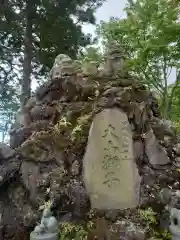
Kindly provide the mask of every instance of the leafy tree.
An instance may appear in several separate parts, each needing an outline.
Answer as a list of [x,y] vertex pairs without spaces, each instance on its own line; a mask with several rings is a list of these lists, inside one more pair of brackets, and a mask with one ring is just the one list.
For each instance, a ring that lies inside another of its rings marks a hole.
[[170,74],[174,67],[179,72],[180,68],[179,62],[180,56],[180,47],[179,40],[180,24],[179,20],[180,6],[180,2],[175,0],[139,0],[135,1],[129,0],[126,8],[127,18],[123,19],[116,19],[112,18],[109,23],[102,22],[98,27],[97,32],[103,43],[103,45],[111,40],[115,40],[121,43],[126,51],[129,58],[128,63],[133,74],[137,76],[152,89],[156,90],[160,95],[162,99],[161,103],[162,115],[168,119],[171,115],[171,105],[175,89],[179,83],[179,73],[176,75],[174,88],[168,89],[168,80],[171,75]]
[[87,47],[82,51],[80,53],[78,56],[78,60],[82,62],[88,62],[93,61],[97,63],[97,65],[101,65],[99,64],[103,61],[103,57],[102,53],[98,47],[94,45],[95,46],[91,45]]
[[178,132],[179,134],[180,132],[180,88],[179,84],[175,83],[176,84],[172,84],[168,87],[170,92],[172,93],[173,90],[173,98],[171,98],[171,120],[173,121]]
[[[0,50],[1,62],[2,62],[0,70],[1,84],[1,89],[4,93],[8,87],[8,83],[12,78],[19,82],[22,88],[21,97],[22,107],[31,93],[31,83],[32,77],[37,78],[38,75],[45,75],[52,65],[54,59],[57,54],[62,53],[75,57],[80,46],[84,46],[89,43],[91,39],[91,35],[85,35],[82,31],[82,24],[85,22],[95,24],[94,10],[102,4],[103,0],[78,0],[64,1],[56,0],[52,1],[48,0],[23,0],[19,1],[1,0],[0,15]],[[14,71],[17,67],[18,73]],[[4,100],[3,96],[0,100]]]

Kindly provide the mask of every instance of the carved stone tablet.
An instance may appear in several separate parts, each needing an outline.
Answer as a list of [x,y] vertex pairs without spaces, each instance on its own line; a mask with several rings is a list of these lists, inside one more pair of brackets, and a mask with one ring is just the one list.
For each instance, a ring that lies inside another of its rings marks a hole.
[[83,160],[84,180],[86,188],[89,194],[92,208],[107,210],[105,209],[120,209],[133,208],[137,206],[139,202],[140,178],[136,164],[134,160],[132,134],[128,119],[126,114],[118,109],[106,109],[96,115],[91,125],[86,152]]

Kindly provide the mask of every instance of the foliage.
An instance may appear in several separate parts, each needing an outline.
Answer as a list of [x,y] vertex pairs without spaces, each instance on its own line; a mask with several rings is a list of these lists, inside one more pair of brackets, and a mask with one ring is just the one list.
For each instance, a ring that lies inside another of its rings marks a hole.
[[79,225],[74,225],[70,223],[62,223],[60,226],[60,240],[76,239],[76,240],[80,239],[78,240],[85,240],[87,236],[87,232],[84,228],[83,226]]
[[59,229],[60,236],[60,240],[68,240],[72,239],[79,240],[86,240],[88,235],[89,231],[91,231],[95,226],[93,219],[94,219],[95,213],[93,210],[90,210],[87,216],[87,221],[83,224],[80,225],[71,223],[69,222],[65,222],[60,224],[60,231]]
[[[137,76],[147,85],[152,89],[157,91],[162,98],[161,110],[164,117],[170,117],[171,106],[169,106],[173,97],[173,92],[168,92],[168,82],[172,69],[176,68],[178,73],[180,69],[179,61],[180,57],[179,40],[180,24],[179,20],[180,6],[180,2],[171,0],[138,0],[136,1],[129,1],[129,2],[126,8],[127,18],[123,19],[116,19],[112,18],[109,23],[101,22],[97,29],[97,33],[102,40],[103,45],[106,45],[109,41],[114,40],[122,44],[129,58],[128,64],[132,73]],[[175,81],[178,82],[178,78],[179,74],[177,74]]]
[[[16,0],[12,1],[6,0],[8,1],[2,1],[0,9],[0,102],[2,109],[10,107],[7,102],[19,106],[19,99],[20,93],[19,85],[23,86],[24,82],[22,67],[25,59],[25,46],[29,47],[26,52],[29,54],[29,71],[31,75],[32,88],[35,82],[42,81],[49,71],[53,64],[54,59],[59,53],[63,53],[75,58],[80,48],[85,46],[91,42],[91,36],[83,34],[82,27],[83,23],[88,23],[95,24],[94,11],[102,4],[103,0],[74,0],[62,2],[58,0],[52,1],[47,0],[19,1]],[[27,43],[26,35],[29,25],[29,38]],[[23,94],[27,94],[25,90]]]
[[[46,0],[42,1],[37,1],[32,1],[33,7],[33,11],[31,15],[33,27],[32,29],[33,39],[33,74],[37,77],[38,73],[42,73],[52,67],[53,62],[58,53],[62,53],[70,55],[71,57],[75,57],[80,46],[84,46],[90,42],[90,35],[85,35],[82,31],[82,23],[86,22],[93,24],[95,23],[94,11],[102,4],[103,0],[79,0],[75,1],[73,0],[63,3],[59,0],[55,1]],[[23,37],[25,25],[24,24],[26,16],[26,1],[17,1],[9,2],[3,7],[0,19],[1,26],[0,33],[0,42],[1,50],[0,54],[5,58],[6,58],[11,55],[10,59],[13,59],[12,56],[17,58],[17,62],[21,65],[22,61],[22,54],[18,59],[18,54],[22,52],[24,43],[23,42]],[[8,53],[8,55],[5,57],[5,53]]]
[[157,224],[156,217],[156,213],[151,209],[153,208],[148,207],[150,208],[148,208],[144,210],[140,209],[139,212],[140,216],[146,223],[148,228],[150,228],[152,226]]
[[66,222],[60,224],[60,240],[68,240],[72,239],[79,240],[86,240],[88,235],[88,231],[93,228],[94,224],[92,221],[88,221],[86,224],[82,225],[78,225]]
[[147,230],[151,236],[152,237],[153,237],[160,240],[169,240],[171,239],[171,235],[168,230],[162,230],[158,228],[157,213],[154,212],[150,206],[149,208],[141,210],[140,208],[139,213],[140,217],[144,222],[146,226]]
[[159,230],[159,232],[155,232],[154,235],[154,237],[158,240],[171,240],[172,238],[171,233],[167,230]]
[[176,120],[172,123],[174,123],[174,126],[178,134],[180,134],[180,122],[178,118],[177,120]]
[[82,116],[81,116],[77,119],[77,123],[75,127],[73,129],[71,135],[71,140],[74,142],[79,143],[83,137],[84,134],[83,134],[87,127],[89,130],[89,126],[92,119],[92,113],[89,114],[86,114]]
[[169,86],[169,88],[173,89],[174,87],[174,92],[172,101],[171,110],[171,119],[174,124],[175,127],[177,131],[177,133],[180,133],[180,86],[176,84],[176,88],[173,83],[172,85]]
[[0,96],[4,99],[0,99],[0,141],[4,142],[7,138],[11,125],[15,120],[15,114],[17,111],[19,107],[19,102],[17,99],[16,95],[12,95],[11,88],[6,90],[3,90],[2,96],[0,93]]
[[84,49],[84,51],[83,51],[79,54],[78,59],[82,64],[87,62],[91,62],[92,61],[97,63],[97,65],[101,65],[99,64],[103,62],[103,57],[102,53],[99,48],[92,45],[93,46],[90,46]]

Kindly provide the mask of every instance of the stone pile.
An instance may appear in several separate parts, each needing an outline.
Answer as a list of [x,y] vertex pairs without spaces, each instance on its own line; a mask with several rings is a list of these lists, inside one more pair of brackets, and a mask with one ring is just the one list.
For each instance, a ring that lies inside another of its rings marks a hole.
[[[124,56],[116,44],[106,54],[104,68],[98,69],[94,61],[82,66],[76,61],[65,55],[61,54],[56,58],[48,80],[37,89],[35,97],[31,98],[26,105],[23,115],[19,116],[14,129],[11,130],[10,148],[6,154],[6,147],[2,146],[0,150],[1,168],[0,182],[1,190],[0,202],[4,232],[3,239],[12,239],[11,234],[20,234],[23,225],[28,231],[33,228],[41,214],[38,209],[50,199],[53,203],[53,209],[59,221],[85,220],[90,207],[104,213],[107,219],[111,219],[114,223],[120,219],[118,213],[114,215],[114,210],[124,211],[129,218],[123,225],[123,221],[114,227],[119,227],[116,232],[125,239],[147,239],[145,235],[138,237],[127,235],[132,224],[135,230],[136,219],[133,224],[133,214],[137,207],[150,206],[157,211],[163,211],[164,207],[171,202],[171,206],[175,205],[173,195],[179,187],[180,174],[177,170],[180,165],[180,144],[177,139],[175,131],[169,122],[161,119],[156,98],[139,81],[129,76],[124,66]],[[170,187],[174,190],[169,190],[166,195],[161,190]],[[12,213],[11,222],[8,221],[8,213]],[[128,213],[126,209],[133,209]]]

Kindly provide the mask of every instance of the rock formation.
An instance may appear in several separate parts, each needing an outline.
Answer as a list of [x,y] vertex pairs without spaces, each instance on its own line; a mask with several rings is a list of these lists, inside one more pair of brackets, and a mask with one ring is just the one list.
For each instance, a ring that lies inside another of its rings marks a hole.
[[[39,208],[49,200],[53,201],[53,210],[56,217],[59,221],[71,221],[88,220],[88,213],[91,207],[98,208],[97,212],[108,224],[109,233],[110,239],[148,239],[141,223],[135,216],[135,212],[142,207],[152,207],[154,211],[162,214],[166,206],[180,206],[179,204],[176,190],[180,187],[180,174],[178,170],[180,163],[180,144],[173,128],[169,123],[161,118],[156,100],[151,92],[136,79],[129,76],[124,68],[122,54],[116,45],[116,50],[108,51],[104,69],[97,69],[94,63],[80,70],[80,66],[68,56],[60,54],[56,59],[48,80],[37,89],[35,98],[29,100],[32,104],[26,107],[27,111],[21,123],[17,124],[18,128],[11,130],[10,148],[0,145],[1,174],[0,179],[0,208],[3,239],[24,239],[34,227],[41,216]],[[107,161],[114,166],[115,162],[123,166],[113,169],[108,180],[109,190],[106,185],[101,193],[100,187],[103,176],[103,169],[101,173],[101,165],[105,157],[102,152],[104,148],[114,154],[112,148],[107,144],[118,143],[116,159],[109,155]],[[102,136],[97,136],[99,124],[99,134],[106,134],[112,127],[116,136],[110,137],[105,141]],[[101,202],[93,200],[94,191],[100,196]],[[120,185],[111,185],[110,180],[117,180],[119,176]],[[169,189],[167,195],[163,189]],[[24,238],[20,237],[23,233]]]

